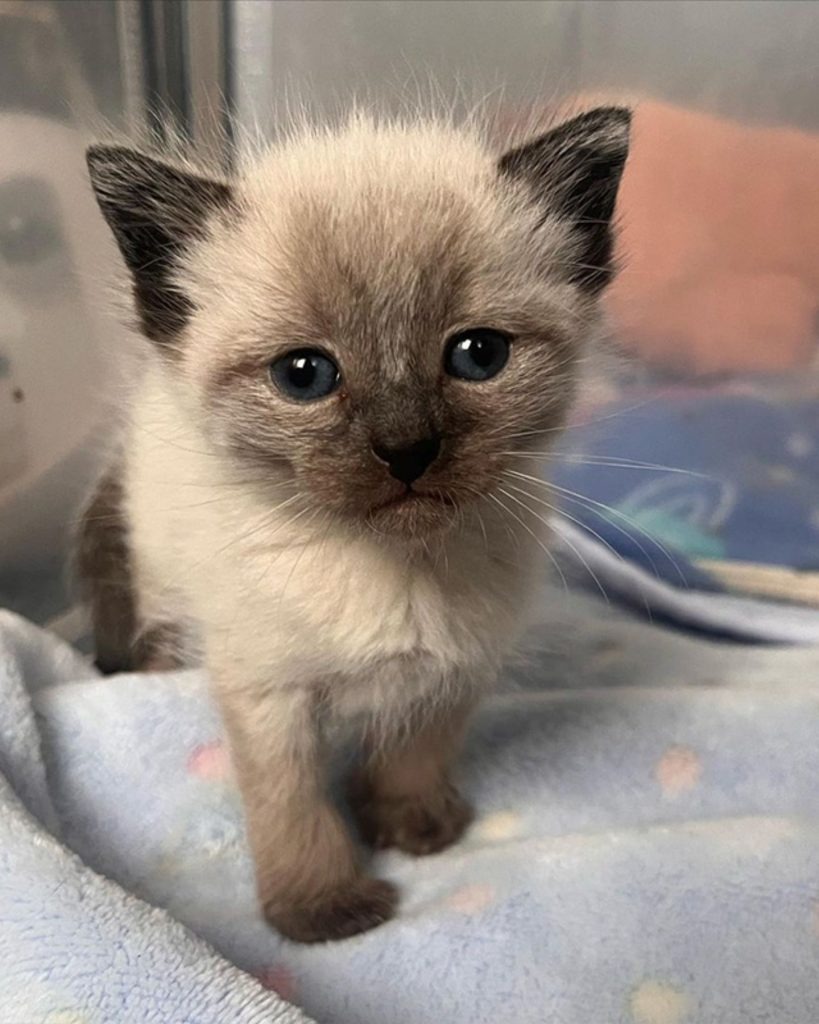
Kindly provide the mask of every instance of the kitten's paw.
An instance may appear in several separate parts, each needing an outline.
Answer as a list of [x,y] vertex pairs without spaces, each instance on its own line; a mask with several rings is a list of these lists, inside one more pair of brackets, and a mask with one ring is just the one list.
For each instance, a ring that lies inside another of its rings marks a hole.
[[412,797],[390,798],[365,795],[359,787],[352,800],[363,838],[371,845],[377,848],[395,847],[405,852],[418,856],[439,852],[458,840],[472,821],[473,815],[470,805],[449,782],[432,791]]
[[376,927],[389,920],[394,914],[398,900],[397,890],[391,883],[361,875],[308,903],[288,906],[278,903],[265,905],[265,915],[270,923],[287,938],[304,943],[314,943],[346,938]]

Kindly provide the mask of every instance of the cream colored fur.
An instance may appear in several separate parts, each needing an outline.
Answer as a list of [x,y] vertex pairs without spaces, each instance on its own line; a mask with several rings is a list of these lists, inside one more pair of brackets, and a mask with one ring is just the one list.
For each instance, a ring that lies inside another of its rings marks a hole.
[[[164,348],[161,335],[133,399],[121,473],[139,628],[183,623],[187,645],[203,657],[224,715],[247,812],[262,902],[270,919],[288,935],[309,940],[350,934],[388,918],[395,898],[390,886],[363,876],[352,840],[325,796],[321,765],[325,725],[361,719],[376,767],[362,777],[363,818],[373,823],[375,840],[426,853],[455,839],[468,821],[468,809],[448,781],[448,768],[468,711],[525,629],[546,548],[542,508],[499,489],[517,451],[548,447],[576,390],[583,350],[597,317],[595,295],[572,282],[571,269],[581,257],[569,218],[535,200],[528,184],[499,174],[496,156],[472,130],[431,123],[389,126],[356,116],[343,131],[305,133],[247,166],[233,184],[230,207],[215,211],[180,256],[176,286],[191,302],[181,335]],[[376,511],[395,484],[373,460],[369,437],[425,415],[426,402],[449,422],[447,463],[429,475],[454,497],[423,519]],[[271,361],[286,351],[315,343],[340,353],[346,381],[330,400],[294,406],[275,391],[266,372]],[[498,379],[478,386],[442,377],[442,346],[453,333],[482,324],[496,325],[515,337],[513,357]],[[97,185],[116,227],[116,172]]]
[[[525,626],[530,589],[543,555],[538,517],[507,501],[514,515],[487,501],[465,513],[456,528],[421,545],[360,530],[289,501],[293,486],[278,484],[274,473],[239,467],[201,411],[212,375],[221,366],[259,351],[264,360],[287,340],[256,326],[275,321],[290,300],[287,236],[300,224],[292,211],[321,196],[343,227],[337,239],[387,291],[417,267],[417,248],[424,243],[424,222],[454,216],[477,221],[476,237],[495,240],[495,254],[476,249],[476,262],[493,256],[498,264],[474,300],[485,320],[488,304],[509,305],[510,293],[529,292],[547,320],[561,320],[579,337],[589,311],[573,288],[530,268],[566,256],[566,230],[557,221],[540,235],[535,252],[530,241],[534,211],[517,207],[497,189],[494,157],[473,133],[432,125],[386,129],[359,117],[343,135],[317,134],[276,150],[249,168],[240,202],[255,213],[238,230],[215,223],[210,239],[190,252],[181,282],[196,304],[181,369],[156,355],[137,394],[128,441],[126,490],[142,612],[147,620],[191,620],[199,625],[207,660],[255,696],[269,695],[271,708],[258,707],[260,734],[276,726],[276,691],[327,680],[330,705],[343,714],[359,710],[399,722],[406,705],[420,697],[434,700],[451,686],[484,686]],[[396,266],[386,268],[360,196],[375,193]],[[387,370],[399,378],[404,368],[397,354]]]
[[542,558],[536,518],[517,508],[524,525],[488,502],[479,510],[468,510],[458,527],[421,545],[358,530],[310,510],[293,511],[289,488],[277,489],[275,478],[259,482],[260,471],[237,470],[236,458],[211,445],[192,414],[180,406],[175,374],[157,363],[147,373],[134,408],[127,446],[126,493],[141,612],[146,621],[196,622],[208,660],[258,701],[259,734],[276,727],[275,696],[279,690],[324,683],[333,710],[367,712],[398,722],[407,705],[420,697],[434,700],[451,685],[485,685],[525,627],[530,594]]

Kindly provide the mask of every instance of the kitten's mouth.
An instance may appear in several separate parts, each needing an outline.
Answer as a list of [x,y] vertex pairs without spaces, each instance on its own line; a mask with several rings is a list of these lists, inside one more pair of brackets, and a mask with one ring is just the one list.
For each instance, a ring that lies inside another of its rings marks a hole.
[[404,491],[389,499],[371,507],[370,515],[389,509],[397,509],[403,507],[410,507],[424,504],[442,506],[449,508],[455,508],[455,502],[449,495],[436,491],[416,491],[409,485]]

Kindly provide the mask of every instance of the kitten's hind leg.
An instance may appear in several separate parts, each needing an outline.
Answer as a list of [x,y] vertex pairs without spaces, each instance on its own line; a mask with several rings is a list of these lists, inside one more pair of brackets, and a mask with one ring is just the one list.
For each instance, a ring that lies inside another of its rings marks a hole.
[[457,753],[467,717],[472,706],[471,701],[437,713],[410,736],[390,745],[375,743],[366,763],[351,780],[350,801],[365,841],[378,848],[395,847],[416,856],[438,852],[458,840],[472,820],[472,808],[450,781],[449,768]]
[[100,479],[80,521],[77,539],[75,561],[83,596],[90,610],[96,651],[96,665],[103,673],[179,668],[181,640],[179,630],[170,623],[156,623],[146,627],[140,620],[133,572],[128,526],[124,509],[120,467],[114,464]]
[[97,666],[106,673],[130,670],[133,666],[133,649],[138,634],[136,605],[131,568],[131,559],[127,525],[123,507],[123,492],[120,466],[114,465],[101,477],[80,521],[75,556],[81,591],[90,611],[95,644]]

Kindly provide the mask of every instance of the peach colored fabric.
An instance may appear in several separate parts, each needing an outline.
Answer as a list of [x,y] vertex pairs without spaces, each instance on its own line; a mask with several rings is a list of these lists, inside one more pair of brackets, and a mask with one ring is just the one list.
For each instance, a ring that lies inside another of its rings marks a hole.
[[618,246],[623,270],[608,294],[608,307],[623,342],[656,364],[691,373],[780,370],[808,365],[814,358],[819,306],[819,138],[792,129],[749,126],[654,101],[642,101],[636,106],[632,152],[624,177],[618,207],[621,228]]

